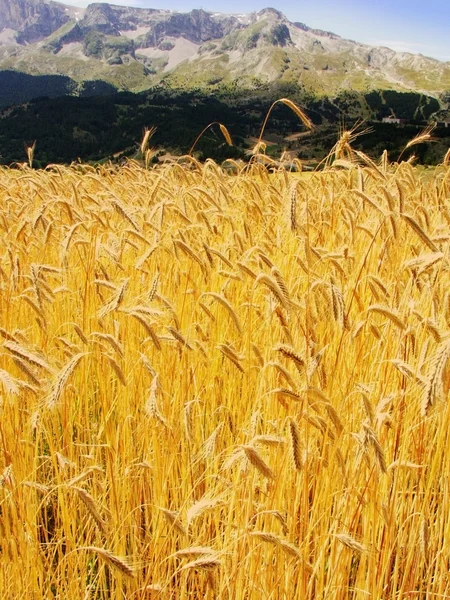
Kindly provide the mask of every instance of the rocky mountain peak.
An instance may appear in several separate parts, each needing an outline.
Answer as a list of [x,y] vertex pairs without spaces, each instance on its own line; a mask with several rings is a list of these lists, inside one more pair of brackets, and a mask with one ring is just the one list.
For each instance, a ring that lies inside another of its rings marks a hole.
[[264,17],[269,17],[273,18],[277,20],[281,20],[285,21],[287,20],[284,14],[279,11],[276,9],[271,7],[267,7],[256,13],[259,18]]
[[120,12],[115,10],[112,6],[106,3],[92,3],[87,8],[85,12],[84,17],[80,23],[80,27],[83,29],[95,29],[106,34],[113,35],[119,35]]

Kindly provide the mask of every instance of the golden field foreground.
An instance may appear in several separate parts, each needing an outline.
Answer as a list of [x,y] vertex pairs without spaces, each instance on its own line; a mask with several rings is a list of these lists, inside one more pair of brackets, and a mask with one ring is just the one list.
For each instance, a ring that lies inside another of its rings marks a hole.
[[450,166],[420,171],[407,163],[360,168],[341,161],[344,168],[303,176],[282,172],[270,174],[257,165],[229,175],[211,162],[201,166],[193,160],[185,166],[174,164],[147,171],[134,162],[120,168],[58,167],[44,171],[0,169],[0,476],[0,596],[6,599],[216,599],[237,600],[450,598],[450,413],[447,399],[450,346]]

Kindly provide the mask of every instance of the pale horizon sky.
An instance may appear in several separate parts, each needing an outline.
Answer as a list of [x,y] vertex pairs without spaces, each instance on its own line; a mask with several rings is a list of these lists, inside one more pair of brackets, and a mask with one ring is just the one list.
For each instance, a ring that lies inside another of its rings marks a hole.
[[[269,6],[281,11],[291,21],[299,21],[311,27],[334,32],[344,38],[372,45],[386,46],[398,51],[417,53],[450,62],[450,1],[438,0],[419,1],[413,0],[379,0],[375,3],[364,0],[340,0],[339,2],[328,0],[315,3],[290,0],[230,0],[225,3],[213,0],[118,0],[109,2],[112,4],[134,6],[144,8],[156,8],[187,12],[195,8],[202,8],[207,11],[231,14],[247,13],[261,10]],[[66,4],[85,6],[90,2],[86,0],[65,0]]]

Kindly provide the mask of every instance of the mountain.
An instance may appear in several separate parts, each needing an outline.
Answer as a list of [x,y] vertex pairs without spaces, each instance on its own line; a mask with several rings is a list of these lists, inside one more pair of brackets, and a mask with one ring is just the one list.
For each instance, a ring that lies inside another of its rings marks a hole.
[[45,0],[0,0],[0,70],[12,70],[34,75],[62,75],[71,79],[76,87],[85,81],[101,80],[122,90],[140,91],[158,84],[168,87],[214,90],[220,88],[256,90],[266,83],[288,84],[295,82],[309,94],[334,96],[345,90],[369,91],[374,89],[416,91],[435,96],[450,88],[450,64],[422,56],[395,52],[387,48],[373,47],[344,39],[332,33],[310,28],[302,23],[290,22],[280,11],[270,8],[244,15],[228,15],[197,10],[186,13],[164,10],[136,8],[94,3],[83,9]]
[[83,9],[48,0],[0,0],[0,165],[24,160],[24,145],[37,141],[37,162],[42,165],[79,159],[94,161],[134,156],[145,125],[158,127],[151,143],[172,153],[187,153],[199,132],[209,123],[226,123],[235,144],[231,149],[212,127],[196,146],[197,155],[222,160],[229,158],[244,158],[258,137],[265,116],[274,99],[288,97],[301,105],[317,127],[313,132],[304,133],[297,117],[286,107],[278,104],[266,127],[267,154],[277,157],[286,149],[290,156],[319,162],[335,143],[338,124],[351,126],[359,120],[370,123],[371,132],[359,148],[376,156],[386,148],[395,159],[403,146],[431,120],[441,123],[434,134],[441,140],[433,145],[433,152],[421,149],[418,158],[424,162],[438,162],[447,149],[450,131],[450,64],[426,57],[369,46],[289,20],[273,7],[247,14],[226,15],[197,9],[187,13],[94,3]]

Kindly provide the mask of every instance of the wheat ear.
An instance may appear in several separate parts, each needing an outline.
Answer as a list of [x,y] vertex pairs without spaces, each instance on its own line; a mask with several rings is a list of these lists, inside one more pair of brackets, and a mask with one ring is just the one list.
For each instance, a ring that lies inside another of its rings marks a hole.
[[87,491],[81,488],[74,486],[70,487],[75,491],[86,507],[88,511],[99,528],[103,534],[106,534],[106,525],[100,514],[94,499]]
[[265,477],[269,479],[274,479],[275,477],[273,472],[257,451],[253,446],[249,445],[243,445],[242,448],[247,458],[252,465]]
[[78,354],[74,356],[60,372],[56,380],[52,390],[46,401],[47,408],[53,408],[58,402],[61,396],[61,394],[69,378],[75,369],[81,358],[87,355],[88,353],[84,352]]
[[302,467],[302,456],[300,440],[300,433],[298,425],[292,418],[289,418],[288,424],[288,428],[290,444],[291,455],[294,466],[297,471],[300,471]]
[[105,549],[100,547],[90,546],[87,546],[76,549],[95,553],[101,558],[110,566],[118,570],[128,577],[134,577],[135,575],[133,568],[130,566],[129,559],[125,557],[120,557]]
[[356,540],[349,535],[344,533],[335,534],[336,539],[342,544],[351,550],[357,553],[362,554],[367,552],[367,548],[361,543]]
[[213,553],[209,555],[201,556],[201,557],[184,565],[181,570],[196,569],[204,571],[210,571],[215,569],[219,567],[222,563],[219,557]]
[[12,354],[29,363],[35,366],[37,366],[45,370],[50,373],[53,373],[54,371],[46,361],[37,355],[29,351],[17,343],[8,339],[4,344],[4,347],[9,350]]
[[425,386],[424,394],[421,406],[421,415],[425,417],[430,407],[443,393],[443,376],[450,354],[450,341],[446,339],[438,348],[432,358],[431,367]]
[[144,408],[146,414],[162,424],[167,427],[168,425],[167,421],[160,411],[158,407],[157,400],[157,395],[159,387],[159,375],[155,375],[150,386],[148,398]]
[[242,328],[240,323],[239,318],[236,312],[228,300],[221,294],[213,292],[205,292],[202,296],[210,296],[222,305],[227,310],[233,321],[240,335],[242,333]]

